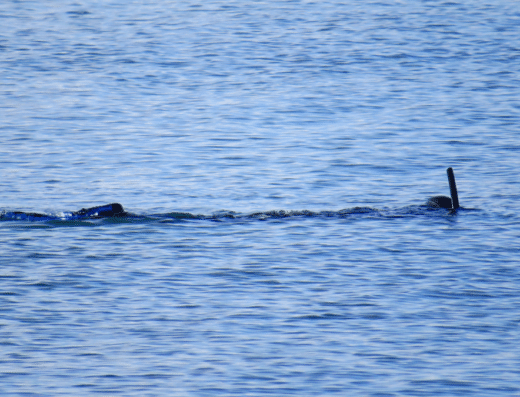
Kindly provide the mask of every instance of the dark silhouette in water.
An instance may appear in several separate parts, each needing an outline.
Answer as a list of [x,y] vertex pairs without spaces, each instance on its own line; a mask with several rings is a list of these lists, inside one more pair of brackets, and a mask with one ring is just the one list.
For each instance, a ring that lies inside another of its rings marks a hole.
[[[123,217],[129,215],[124,210],[121,204],[117,203],[110,204],[83,209],[72,213],[68,220],[96,219],[110,217]],[[8,214],[9,219],[12,215],[15,219],[36,220],[51,220],[60,219],[58,217],[46,214],[30,213],[18,211],[13,212]],[[0,218],[6,217],[6,213],[0,214]]]
[[[243,215],[231,213],[210,216],[196,215],[175,212],[166,214],[156,214],[149,216],[142,216],[129,213],[124,210],[122,205],[118,203],[108,204],[84,209],[70,213],[65,220],[72,221],[94,219],[117,217],[126,217],[134,219],[151,219],[155,218],[164,219],[199,219],[220,220],[226,218],[256,218],[260,219],[279,218],[293,216],[332,216],[336,215],[341,217],[354,214],[369,213],[373,215],[382,213],[378,210],[369,208],[355,208],[348,210],[344,210],[337,212],[325,212],[316,213],[309,211],[293,211],[289,212],[281,211],[275,211],[256,213],[249,215]],[[451,197],[443,196],[435,196],[430,198],[426,205],[431,208],[442,208],[454,211],[459,208],[459,202],[455,179],[451,166],[447,171],[450,189]],[[63,218],[58,216],[14,211],[16,212],[6,212],[0,213],[0,219],[11,220],[63,220]]]
[[447,173],[449,182],[451,198],[444,196],[435,196],[429,199],[427,203],[428,206],[436,208],[442,208],[456,210],[460,207],[459,205],[458,194],[453,170],[450,166],[447,170]]
[[94,218],[105,217],[112,217],[116,216],[119,217],[128,215],[124,210],[122,205],[118,203],[113,203],[111,204],[83,209],[72,213],[73,216],[91,218],[96,217]]

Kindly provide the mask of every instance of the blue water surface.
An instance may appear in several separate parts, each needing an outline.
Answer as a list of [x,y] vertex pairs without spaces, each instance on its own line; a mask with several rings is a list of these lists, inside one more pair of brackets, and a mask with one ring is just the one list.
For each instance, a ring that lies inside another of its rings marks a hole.
[[[178,395],[507,396],[520,395],[520,219],[518,215],[520,148],[520,4],[509,1],[225,1],[50,1],[3,1],[0,6],[0,394],[4,396]],[[450,194],[445,169],[450,166],[455,170],[462,209],[456,212],[422,206],[430,196]],[[71,218],[73,211],[119,201],[133,217]],[[42,214],[46,217],[19,216],[15,213]]]

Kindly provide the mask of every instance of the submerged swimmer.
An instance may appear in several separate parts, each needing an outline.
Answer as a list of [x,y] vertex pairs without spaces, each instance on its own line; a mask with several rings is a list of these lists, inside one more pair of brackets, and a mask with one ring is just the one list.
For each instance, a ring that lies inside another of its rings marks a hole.
[[458,194],[454,175],[453,170],[450,166],[448,169],[447,167],[447,172],[450,189],[451,198],[444,196],[435,196],[430,198],[427,203],[428,207],[438,208],[442,208],[456,210],[459,208]]
[[[82,209],[71,213],[66,217],[69,220],[79,220],[94,219],[114,217],[139,217],[125,211],[120,203],[112,203],[105,205]],[[442,208],[454,211],[459,208],[459,203],[457,189],[453,170],[450,166],[447,171],[450,189],[451,197],[443,196],[435,196],[430,198],[426,205],[431,208]],[[7,212],[0,213],[0,219],[37,220],[57,220],[64,219],[56,216],[34,213],[29,213],[16,211],[5,213]],[[197,217],[182,213],[180,218],[199,218]]]

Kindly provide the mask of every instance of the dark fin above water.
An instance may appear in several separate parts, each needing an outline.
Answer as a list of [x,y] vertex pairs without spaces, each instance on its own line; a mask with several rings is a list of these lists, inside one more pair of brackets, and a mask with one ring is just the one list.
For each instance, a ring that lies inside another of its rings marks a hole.
[[458,198],[458,194],[454,175],[453,170],[450,166],[447,170],[447,174],[449,183],[451,197],[441,196],[436,196],[432,197],[428,200],[427,205],[434,208],[442,208],[456,210],[460,207]]
[[451,167],[447,168],[447,173],[449,182],[450,190],[452,205],[452,209],[456,210],[459,208],[459,204],[458,195],[453,169]]

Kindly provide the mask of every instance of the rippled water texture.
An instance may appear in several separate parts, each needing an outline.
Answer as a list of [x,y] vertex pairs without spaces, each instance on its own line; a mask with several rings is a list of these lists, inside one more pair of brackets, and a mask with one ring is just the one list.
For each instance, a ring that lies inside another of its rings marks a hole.
[[[0,395],[5,396],[176,395],[509,396],[520,395],[520,372],[519,169],[520,4],[509,1],[374,1],[263,1],[147,2],[50,0],[0,2]],[[446,167],[455,169],[461,207],[457,212],[423,206],[430,196],[449,195]],[[72,217],[79,209],[120,202],[131,217]]]

